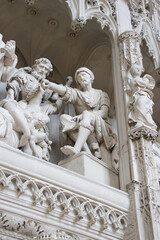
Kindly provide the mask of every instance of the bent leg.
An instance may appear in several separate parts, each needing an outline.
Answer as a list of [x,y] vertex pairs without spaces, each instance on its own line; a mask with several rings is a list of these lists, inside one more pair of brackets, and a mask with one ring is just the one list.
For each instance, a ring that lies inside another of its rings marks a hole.
[[23,133],[22,137],[21,137],[19,146],[21,147],[25,145],[27,142],[30,136],[30,131],[29,126],[27,120],[24,115],[22,110],[13,102],[10,101],[5,103],[4,108],[7,109],[9,113],[10,113],[13,118],[15,122],[14,127],[13,125],[14,130],[18,132]]
[[74,147],[69,146],[65,146],[62,148],[61,149],[64,154],[68,155],[72,155],[78,153],[83,149],[87,150],[87,152],[91,152],[90,151],[86,142],[90,134],[94,131],[94,127],[93,126],[95,121],[94,114],[90,113],[92,112],[84,111],[82,115],[82,121],[80,121],[79,126],[78,135],[76,140],[75,143]]

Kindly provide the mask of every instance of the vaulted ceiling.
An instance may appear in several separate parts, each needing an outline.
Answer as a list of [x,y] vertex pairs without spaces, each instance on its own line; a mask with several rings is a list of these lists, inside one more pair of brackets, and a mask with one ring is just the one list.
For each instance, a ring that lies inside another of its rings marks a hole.
[[35,59],[41,57],[46,57],[50,59],[54,67],[53,73],[50,79],[59,83],[64,83],[67,76],[70,75],[74,76],[74,72],[78,67],[87,66],[95,73],[95,80],[94,87],[102,89],[108,92],[113,101],[112,67],[112,63],[111,59],[112,57],[110,41],[106,34],[102,31],[99,23],[95,20],[88,21],[85,27],[80,32],[76,33],[71,29],[71,22],[70,13],[66,4],[59,0],[39,0],[32,6],[27,5],[24,0],[0,0],[0,31],[4,37],[4,41],[14,39],[17,44],[17,54],[19,58],[19,66],[32,65]]
[[[58,83],[65,83],[65,80],[68,75],[74,76],[74,72],[78,67],[87,66],[94,72],[95,78],[94,87],[105,90],[109,95],[114,106],[114,96],[112,76],[112,55],[110,39],[109,38],[104,31],[102,31],[99,23],[95,19],[89,20],[83,29],[76,34],[71,28],[71,19],[69,10],[65,1],[57,0],[39,0],[32,6],[27,5],[24,0],[0,0],[0,32],[3,34],[5,42],[13,38],[17,44],[17,53],[19,60],[18,67],[32,65],[35,59],[42,57],[46,57],[50,59],[55,69],[49,79]],[[146,73],[150,73],[155,79],[158,84],[159,78],[154,69],[153,63],[147,53],[147,49],[143,45],[142,50],[145,69]],[[154,119],[160,128],[160,119],[159,115],[160,109],[159,85],[156,84],[156,87],[154,91],[154,100],[155,104],[154,109]]]

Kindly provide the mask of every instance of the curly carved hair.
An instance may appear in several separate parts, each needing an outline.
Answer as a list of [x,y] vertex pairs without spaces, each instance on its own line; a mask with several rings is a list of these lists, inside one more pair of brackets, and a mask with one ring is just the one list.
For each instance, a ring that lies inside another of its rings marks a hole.
[[40,88],[40,84],[39,83],[36,79],[32,78],[29,82],[29,80],[25,83],[23,87],[22,92],[23,99],[27,100],[25,101],[30,101],[38,92]]

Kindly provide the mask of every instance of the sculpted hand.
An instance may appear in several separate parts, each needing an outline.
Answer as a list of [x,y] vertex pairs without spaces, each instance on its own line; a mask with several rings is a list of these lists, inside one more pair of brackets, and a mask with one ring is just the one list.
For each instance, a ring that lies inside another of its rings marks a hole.
[[14,40],[9,40],[11,41],[7,41],[7,42],[4,49],[5,51],[5,55],[7,58],[14,59],[15,57],[15,52],[16,44]]
[[57,93],[61,96],[62,96],[64,95],[66,91],[66,87],[62,85],[51,82],[46,79],[44,79],[41,81],[41,85],[43,89],[49,89]]
[[80,122],[82,119],[82,113],[81,115],[75,116],[71,119],[76,122]]
[[41,81],[41,85],[43,89],[49,89],[50,85],[50,82],[46,79],[44,79]]

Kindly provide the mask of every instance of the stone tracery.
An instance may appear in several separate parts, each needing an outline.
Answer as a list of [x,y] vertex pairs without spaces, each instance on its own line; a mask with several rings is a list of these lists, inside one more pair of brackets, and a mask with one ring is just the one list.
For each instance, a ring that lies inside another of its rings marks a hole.
[[[127,109],[126,117],[129,121],[128,131],[129,137],[128,141],[131,148],[131,164],[130,162],[132,180],[138,180],[131,183],[135,186],[130,188],[130,195],[132,207],[130,214],[134,215],[134,223],[132,218],[129,221],[129,230],[131,229],[134,231],[126,234],[126,239],[130,238],[137,239],[135,222],[137,221],[135,214],[136,209],[133,206],[140,206],[144,227],[142,231],[149,228],[151,224],[155,225],[151,234],[145,235],[148,240],[153,238],[158,239],[155,232],[159,231],[156,224],[159,214],[155,209],[158,209],[159,204],[156,200],[158,195],[157,174],[154,160],[151,152],[150,154],[147,148],[152,149],[152,142],[156,140],[156,126],[152,118],[152,87],[147,86],[154,82],[152,77],[148,75],[141,76],[141,74],[138,75],[139,80],[138,81],[132,69],[136,64],[143,68],[142,59],[142,55],[140,49],[140,45],[141,39],[139,33],[147,40],[147,44],[149,47],[149,52],[153,57],[156,67],[159,67],[158,53],[156,52],[159,48],[155,37],[151,38],[158,29],[158,21],[153,31],[150,32],[148,37],[148,29],[144,23],[142,27],[140,21],[141,19],[149,22],[148,27],[155,19],[151,19],[150,7],[146,1],[141,1],[139,5],[129,2],[132,21],[132,25],[135,31],[130,30],[121,34],[119,38],[121,57],[121,67],[126,105],[128,108],[128,103],[132,109]],[[76,1],[67,1],[69,7],[72,13],[72,26],[75,31],[80,31],[86,23],[89,18],[96,17],[100,21],[102,27],[110,25],[110,29],[115,37],[117,33],[115,21],[111,18],[111,9],[109,6],[108,1],[87,1],[85,6],[83,5],[81,0],[79,7]],[[50,144],[46,132],[39,132],[38,123],[32,121],[35,116],[29,107],[30,103],[28,99],[27,107],[24,108],[26,112],[27,120],[31,122],[31,135],[29,144],[32,150],[32,155],[41,157],[36,151],[33,146],[38,145],[44,152],[50,148],[44,144]],[[88,204],[87,206],[88,210],[87,215],[90,220],[89,223],[90,227],[96,223],[97,219],[97,212],[92,211],[92,205]],[[103,223],[103,229],[107,229],[110,218],[106,222],[105,213],[101,208],[101,220]],[[140,107],[138,112],[136,103],[141,102],[146,103],[146,111]],[[112,214],[111,219],[115,220],[113,224],[115,229],[117,229],[118,223],[117,225],[116,214]],[[64,208],[64,213],[67,214],[69,210],[67,204],[62,201],[62,208]],[[75,209],[79,215],[79,219],[83,218],[82,212],[79,213],[80,208]],[[2,174],[2,182],[7,185],[4,174]],[[43,108],[42,112],[38,110],[37,118],[39,118],[44,109]],[[3,108],[1,115],[8,117]],[[115,6],[111,0],[110,3],[115,12]],[[20,183],[17,188],[21,191],[22,187]],[[67,197],[62,194],[62,198],[67,201]],[[39,203],[39,194],[37,194],[36,199]],[[130,82],[130,90],[128,87],[128,82]],[[39,107],[41,107],[42,99],[40,101]],[[158,1],[155,2],[154,4],[159,5]],[[156,217],[154,216],[153,212],[156,212]],[[2,62],[3,68],[6,65]],[[86,10],[81,12],[81,15],[79,10]],[[133,88],[138,88],[138,90],[133,90]],[[17,176],[16,181],[20,180]],[[53,112],[57,112],[55,108]],[[48,120],[43,122],[46,124]],[[40,141],[38,134],[40,133]],[[34,138],[35,134],[38,137]],[[156,14],[158,11],[156,8]],[[108,12],[110,15],[108,18]],[[54,202],[52,207],[54,208]],[[146,219],[149,219],[148,223]],[[156,38],[158,35],[157,31]],[[37,188],[34,184],[35,189]],[[138,182],[139,179],[141,183]]]

